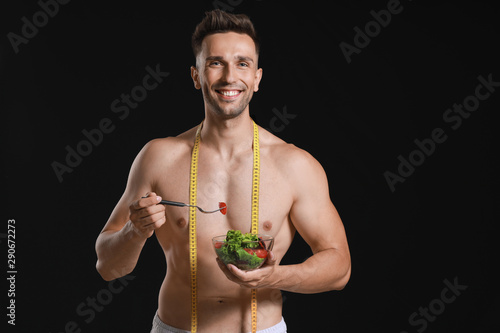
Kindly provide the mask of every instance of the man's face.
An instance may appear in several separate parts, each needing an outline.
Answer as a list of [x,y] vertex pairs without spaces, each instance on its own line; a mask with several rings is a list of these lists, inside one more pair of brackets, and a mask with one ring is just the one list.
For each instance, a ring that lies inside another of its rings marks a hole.
[[258,69],[257,56],[254,42],[248,35],[231,32],[211,34],[203,39],[201,51],[196,58],[196,67],[191,67],[191,73],[196,89],[202,89],[206,109],[226,119],[235,118],[247,109],[254,92],[257,92],[263,69]]

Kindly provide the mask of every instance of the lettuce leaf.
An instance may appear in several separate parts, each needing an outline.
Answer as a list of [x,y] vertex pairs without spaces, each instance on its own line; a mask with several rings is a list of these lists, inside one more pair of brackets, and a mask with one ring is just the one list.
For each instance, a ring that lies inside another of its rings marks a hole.
[[255,248],[259,246],[258,240],[258,236],[250,233],[243,234],[238,230],[229,230],[226,235],[226,244],[217,250],[216,251],[222,261],[226,264],[230,263],[235,264],[242,269],[252,269],[258,267],[266,258],[259,258],[257,255],[248,253],[244,248]]
[[240,230],[229,230],[226,235],[226,239],[227,245],[229,251],[236,251],[241,248],[255,248],[259,246],[258,241],[259,240],[257,235],[249,233],[242,234]]

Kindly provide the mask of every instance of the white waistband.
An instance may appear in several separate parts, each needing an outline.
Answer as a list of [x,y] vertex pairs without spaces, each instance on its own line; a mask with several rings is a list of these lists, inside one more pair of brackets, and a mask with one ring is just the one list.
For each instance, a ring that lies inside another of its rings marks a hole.
[[[153,327],[150,333],[190,333],[190,331],[179,329],[171,326],[161,321],[161,320],[156,312],[153,322]],[[257,333],[287,333],[287,327],[283,317],[282,317],[281,321],[277,324],[273,326],[266,329],[257,331]]]

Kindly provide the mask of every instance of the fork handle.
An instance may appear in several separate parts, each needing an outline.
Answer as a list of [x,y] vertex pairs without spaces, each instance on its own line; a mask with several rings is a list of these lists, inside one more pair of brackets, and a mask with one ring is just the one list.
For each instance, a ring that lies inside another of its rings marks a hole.
[[187,204],[180,202],[164,200],[161,200],[160,203],[161,204],[169,205],[174,206],[183,207],[188,206]]

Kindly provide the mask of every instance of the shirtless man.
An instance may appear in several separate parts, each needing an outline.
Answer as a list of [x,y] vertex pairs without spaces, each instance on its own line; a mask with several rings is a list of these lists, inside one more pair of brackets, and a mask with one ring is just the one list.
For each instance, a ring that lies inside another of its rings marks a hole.
[[[198,331],[211,333],[232,332],[249,332],[251,328],[251,289],[256,287],[258,303],[257,331],[274,328],[273,332],[285,332],[286,328],[282,316],[281,290],[302,293],[314,293],[343,289],[350,277],[350,256],[343,224],[330,199],[326,175],[320,164],[308,153],[283,141],[260,127],[260,187],[259,232],[275,236],[275,246],[264,266],[254,271],[241,271],[231,264],[227,267],[217,260],[211,241],[213,236],[225,234],[230,228],[250,232],[251,223],[253,122],[249,115],[249,103],[262,78],[262,69],[258,68],[258,44],[252,24],[246,16],[229,14],[216,10],[208,13],[193,34],[193,47],[196,58],[196,66],[191,68],[191,75],[196,89],[201,89],[204,99],[205,117],[202,128],[199,154],[197,204],[203,208],[212,209],[221,201],[227,202],[227,215],[197,213],[198,266]],[[197,130],[197,126],[177,136],[152,140],[140,152],[132,165],[126,189],[97,240],[97,269],[105,280],[111,280],[130,273],[134,268],[145,242],[155,233],[166,257],[167,272],[159,294],[159,305],[152,332],[189,332],[191,322],[188,209],[157,204],[162,199],[189,202],[189,183],[191,155]],[[293,265],[280,265],[280,261],[289,247],[297,230],[311,248],[313,255],[304,262]]]

